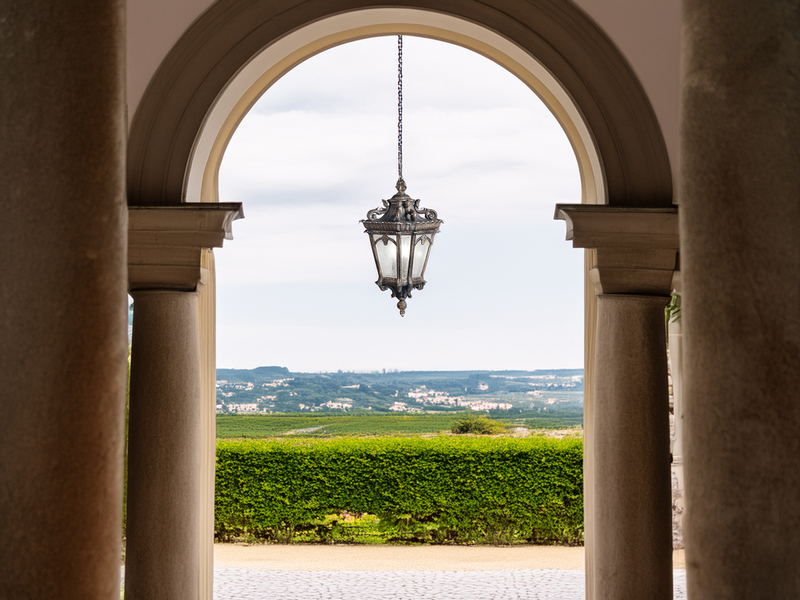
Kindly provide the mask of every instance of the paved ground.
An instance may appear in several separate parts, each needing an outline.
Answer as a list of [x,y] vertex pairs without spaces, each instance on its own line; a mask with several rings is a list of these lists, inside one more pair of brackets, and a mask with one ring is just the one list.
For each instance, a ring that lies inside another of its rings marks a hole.
[[[242,546],[225,544],[215,546],[215,600],[531,600],[582,600],[584,595],[583,548],[537,547],[491,548],[484,547],[310,546]],[[686,599],[683,552],[677,552],[675,560],[675,599]]]
[[[567,570],[455,571],[268,571],[218,567],[215,571],[214,600],[582,600],[584,596],[584,571]],[[675,570],[675,599],[685,599],[685,570]]]

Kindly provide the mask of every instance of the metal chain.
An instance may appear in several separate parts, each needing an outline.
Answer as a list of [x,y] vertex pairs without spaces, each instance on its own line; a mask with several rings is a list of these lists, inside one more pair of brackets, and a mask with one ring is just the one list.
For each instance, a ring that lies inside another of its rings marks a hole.
[[402,86],[402,80],[403,76],[402,67],[403,43],[402,35],[398,35],[398,178],[397,187],[398,191],[405,191],[405,183],[403,180],[403,174],[402,169],[403,165],[402,146],[403,141],[402,136],[403,97]]

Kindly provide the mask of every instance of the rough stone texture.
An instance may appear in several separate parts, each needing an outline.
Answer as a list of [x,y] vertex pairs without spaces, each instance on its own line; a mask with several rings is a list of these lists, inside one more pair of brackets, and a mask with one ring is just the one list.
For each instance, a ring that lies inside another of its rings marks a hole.
[[200,362],[197,294],[192,292],[134,291],[134,317],[131,364],[131,384],[128,453],[128,492],[125,596],[127,600],[189,600],[198,596],[199,576],[201,426]]
[[672,598],[672,563],[668,404],[664,310],[667,301],[665,297],[622,295],[599,295],[598,300],[594,429],[595,501],[594,598],[620,600],[664,600]]
[[126,218],[124,184],[124,3],[118,0],[75,0],[67,3],[29,0],[3,2],[0,8],[0,239],[3,252],[0,280],[0,522],[0,598],[34,598],[87,599],[119,597],[122,452],[126,371]]
[[800,181],[800,11],[795,0],[685,0],[682,83],[682,151],[681,220],[683,293],[685,433],[686,508],[685,529],[689,595],[694,599],[799,598],[800,592],[800,392]]

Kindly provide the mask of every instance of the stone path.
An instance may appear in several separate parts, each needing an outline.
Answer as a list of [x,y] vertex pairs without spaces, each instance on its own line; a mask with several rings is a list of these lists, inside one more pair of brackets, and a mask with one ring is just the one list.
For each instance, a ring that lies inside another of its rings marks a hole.
[[[584,596],[584,571],[547,569],[543,570],[463,571],[282,571],[217,567],[215,571],[214,600],[472,600],[582,600]],[[685,569],[675,569],[675,599],[686,599]]]
[[[493,547],[489,546],[402,546],[316,545],[214,544],[214,600],[584,600],[584,549],[580,547],[538,546]],[[681,600],[686,598],[685,556],[683,550],[673,552],[674,598]]]

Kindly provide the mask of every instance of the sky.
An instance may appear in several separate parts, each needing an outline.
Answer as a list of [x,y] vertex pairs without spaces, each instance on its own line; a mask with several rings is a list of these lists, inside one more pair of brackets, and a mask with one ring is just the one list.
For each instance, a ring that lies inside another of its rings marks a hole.
[[234,239],[215,251],[217,280],[217,365],[221,368],[251,368],[275,364],[296,372],[582,368],[583,362],[583,253],[565,240],[565,222],[553,220],[554,204],[582,201],[577,162],[564,132],[537,95],[505,69],[470,50],[435,40],[404,36],[403,77],[403,173],[409,195],[437,212],[443,223],[433,245],[422,291],[414,291],[402,318],[389,291],[380,292],[369,242],[360,220],[394,194],[397,177],[397,37],[364,39],[333,48],[302,62],[269,88],[240,124],[225,153],[219,176],[220,202],[243,202],[245,219],[233,223]]

